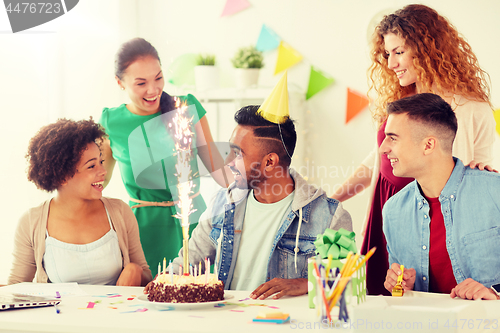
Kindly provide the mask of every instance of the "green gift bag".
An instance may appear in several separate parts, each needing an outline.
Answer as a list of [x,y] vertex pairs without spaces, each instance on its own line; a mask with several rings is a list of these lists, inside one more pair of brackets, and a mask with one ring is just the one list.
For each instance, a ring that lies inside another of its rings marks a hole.
[[[319,235],[314,243],[316,247],[316,253],[323,261],[323,265],[327,266],[329,255],[333,258],[329,267],[342,269],[345,259],[349,252],[357,253],[355,241],[355,233],[342,228],[338,230],[326,229],[324,233]],[[350,284],[352,291],[352,296],[357,296],[357,304],[366,301],[366,264],[363,265],[351,278]],[[313,263],[315,258],[308,259],[308,285],[309,307],[315,309],[316,287],[316,279],[313,274]],[[364,257],[360,256],[357,262],[359,264]]]

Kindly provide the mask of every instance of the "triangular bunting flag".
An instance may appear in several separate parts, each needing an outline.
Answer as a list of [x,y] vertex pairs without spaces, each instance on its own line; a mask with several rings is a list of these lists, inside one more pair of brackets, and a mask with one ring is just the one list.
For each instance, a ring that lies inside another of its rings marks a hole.
[[259,108],[257,112],[262,115],[262,117],[271,122],[278,124],[284,123],[289,117],[289,99],[287,87],[287,72],[285,72],[271,93],[262,104]]
[[274,74],[276,75],[278,73],[291,67],[299,62],[303,59],[303,56],[286,43],[281,40],[278,51],[278,56]]
[[354,117],[364,109],[369,103],[369,101],[367,97],[347,87],[347,101],[346,120],[346,124]]
[[235,14],[249,7],[250,3],[246,0],[227,0],[223,11],[221,17],[228,16]]
[[500,109],[498,109],[494,111],[494,116],[496,123],[496,130],[499,135],[500,135]]
[[261,31],[256,45],[256,49],[260,51],[267,51],[272,50],[278,47],[280,43],[281,39],[275,32],[265,25],[262,25]]
[[306,95],[306,100],[307,100],[317,93],[325,88],[334,82],[334,79],[327,74],[312,66],[311,67],[309,80],[308,89]]

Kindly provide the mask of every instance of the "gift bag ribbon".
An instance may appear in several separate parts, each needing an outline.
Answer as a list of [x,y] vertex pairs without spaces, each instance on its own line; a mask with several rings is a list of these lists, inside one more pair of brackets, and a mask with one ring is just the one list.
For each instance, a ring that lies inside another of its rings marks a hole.
[[350,232],[342,228],[337,231],[330,229],[326,229],[324,233],[317,235],[317,239],[314,243],[316,247],[316,253],[322,258],[327,258],[331,254],[333,260],[346,258],[347,254],[350,252],[357,253],[355,241],[355,232]]

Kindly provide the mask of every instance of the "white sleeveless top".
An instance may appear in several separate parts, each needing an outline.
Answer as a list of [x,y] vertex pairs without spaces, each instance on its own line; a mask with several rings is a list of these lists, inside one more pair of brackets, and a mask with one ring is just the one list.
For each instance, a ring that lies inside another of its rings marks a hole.
[[80,284],[107,285],[115,285],[122,270],[122,257],[116,232],[112,226],[108,211],[106,209],[110,230],[101,238],[93,242],[86,244],[72,244],[63,242],[49,236],[46,230],[45,252],[43,258],[43,264],[48,277],[49,281],[53,283],[59,283],[76,282]]

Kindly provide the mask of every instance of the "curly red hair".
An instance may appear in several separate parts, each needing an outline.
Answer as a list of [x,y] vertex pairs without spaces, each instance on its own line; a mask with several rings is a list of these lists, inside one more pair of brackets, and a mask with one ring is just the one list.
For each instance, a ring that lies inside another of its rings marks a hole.
[[386,107],[388,103],[416,93],[415,84],[404,87],[400,86],[399,81],[393,70],[389,69],[384,40],[386,34],[392,33],[403,39],[405,47],[413,56],[413,65],[416,71],[418,80],[427,91],[443,96],[448,92],[463,96],[469,99],[491,103],[489,98],[490,90],[487,80],[488,74],[480,68],[478,61],[470,46],[451,23],[433,9],[423,5],[409,5],[392,14],[386,15],[376,28],[372,38],[372,46],[370,54],[372,61],[368,74],[371,84],[369,91],[375,89],[377,96],[373,112],[373,118],[380,125],[387,119]]
[[92,117],[88,120],[75,121],[66,119],[60,119],[55,123],[42,127],[34,137],[30,141],[26,157],[28,161],[28,167],[27,174],[28,180],[33,182],[40,189],[51,192],[59,188],[65,180],[69,179],[75,175],[77,165],[81,158],[89,143],[95,143],[99,145],[102,139],[106,137],[105,129],[99,124],[94,122]]

